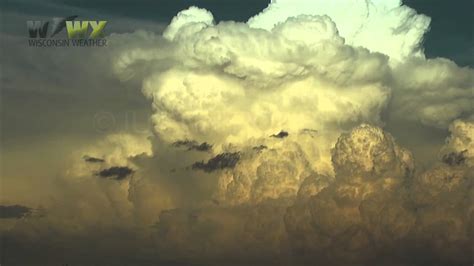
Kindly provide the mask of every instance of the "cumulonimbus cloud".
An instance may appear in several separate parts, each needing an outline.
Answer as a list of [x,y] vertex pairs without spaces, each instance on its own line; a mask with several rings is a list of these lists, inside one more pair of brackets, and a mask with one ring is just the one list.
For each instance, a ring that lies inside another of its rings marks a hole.
[[[428,29],[430,19],[397,1],[272,1],[269,7],[245,23],[229,21],[216,23],[210,11],[192,7],[177,14],[162,36],[146,32],[110,36],[110,42],[119,43],[109,51],[112,72],[121,80],[136,79],[142,83],[142,91],[152,102],[152,132],[146,135],[116,134],[78,154],[61,181],[76,194],[85,189],[89,198],[79,203],[72,200],[51,207],[52,211],[37,225],[35,221],[17,226],[14,232],[53,225],[64,235],[87,234],[98,222],[107,226],[115,225],[127,232],[139,232],[137,238],[146,245],[142,253],[157,261],[202,262],[215,261],[272,264],[283,258],[293,265],[317,262],[328,265],[412,265],[417,263],[460,264],[469,261],[469,224],[473,216],[472,200],[473,164],[473,69],[460,67],[446,59],[426,59],[421,46],[423,35]],[[439,160],[426,170],[416,168],[416,159],[408,149],[401,147],[390,133],[383,130],[384,116],[450,130],[451,135],[440,151]],[[97,178],[97,173],[117,179]],[[71,214],[70,206],[76,207],[79,211]],[[81,225],[80,230],[73,229],[78,220]]]

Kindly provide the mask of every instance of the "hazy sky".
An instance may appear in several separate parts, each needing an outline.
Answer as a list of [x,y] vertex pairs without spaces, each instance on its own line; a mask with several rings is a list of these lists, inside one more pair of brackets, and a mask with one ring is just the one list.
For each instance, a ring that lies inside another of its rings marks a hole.
[[[473,236],[468,228],[473,219],[474,109],[473,1],[413,0],[380,2],[339,0],[328,3],[321,0],[273,1],[248,0],[88,1],[83,0],[15,1],[5,0],[0,3],[1,172],[0,201],[1,264],[8,265],[227,265],[311,265],[316,262],[328,265],[464,265],[469,259],[469,243]],[[77,20],[106,20],[107,47],[29,47],[26,20],[42,20],[77,15]]]

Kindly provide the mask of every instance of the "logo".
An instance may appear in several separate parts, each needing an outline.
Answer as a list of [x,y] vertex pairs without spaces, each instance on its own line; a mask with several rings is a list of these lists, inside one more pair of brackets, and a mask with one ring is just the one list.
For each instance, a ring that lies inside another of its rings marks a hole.
[[[100,21],[90,20],[84,21],[74,20],[79,16],[73,15],[75,16],[63,17],[56,17],[49,21],[37,21],[31,20],[27,21],[27,27],[29,39],[28,42],[29,46],[36,47],[67,47],[71,46],[78,47],[87,47],[91,46],[102,47],[107,46],[107,41],[104,37],[103,32],[107,24],[107,21]],[[66,38],[57,38],[66,28],[65,34]]]

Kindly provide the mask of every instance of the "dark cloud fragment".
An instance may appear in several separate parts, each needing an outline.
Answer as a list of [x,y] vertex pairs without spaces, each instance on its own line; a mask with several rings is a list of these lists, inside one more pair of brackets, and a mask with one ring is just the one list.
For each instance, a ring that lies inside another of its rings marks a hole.
[[184,146],[189,147],[187,146],[193,145],[197,143],[196,141],[186,140],[179,140],[175,142],[172,145],[175,147],[180,147]]
[[31,214],[32,213],[32,209],[28,207],[20,205],[9,205],[11,206],[0,205],[0,218],[3,219],[19,219],[27,216]]
[[467,152],[467,150],[465,150],[461,152],[453,152],[446,154],[442,157],[442,161],[447,164],[453,166],[457,166],[462,164],[466,161],[466,157],[465,155]]
[[192,149],[199,151],[208,151],[212,149],[212,145],[211,145],[206,142],[204,142],[200,144],[199,145],[190,147],[189,150],[194,150]]
[[101,163],[105,162],[105,160],[100,158],[93,157],[86,155],[84,156],[83,157],[84,161],[90,163]]
[[99,173],[95,174],[103,178],[114,177],[114,179],[118,180],[122,180],[124,179],[133,173],[133,171],[131,168],[127,167],[114,166],[106,169],[101,170]]
[[219,154],[216,156],[212,158],[205,163],[204,161],[199,162],[195,162],[192,166],[192,169],[197,170],[202,170],[206,172],[211,172],[222,169],[227,168],[234,168],[240,158],[240,154],[239,152],[235,152],[233,153],[225,153]]
[[176,147],[187,147],[189,151],[190,150],[203,151],[208,151],[212,150],[212,145],[207,143],[208,142],[199,143],[195,141],[187,140],[181,140],[173,143],[173,146]]
[[263,150],[269,148],[265,145],[261,145],[253,147],[253,151],[254,150],[258,152],[261,152]]
[[306,129],[302,129],[301,132],[303,134],[307,134],[311,136],[312,137],[314,137],[318,132],[318,131],[313,129],[305,128]]
[[278,134],[274,134],[269,137],[279,138],[282,139],[288,137],[289,133],[288,135],[288,132],[282,130],[282,132],[281,130]]

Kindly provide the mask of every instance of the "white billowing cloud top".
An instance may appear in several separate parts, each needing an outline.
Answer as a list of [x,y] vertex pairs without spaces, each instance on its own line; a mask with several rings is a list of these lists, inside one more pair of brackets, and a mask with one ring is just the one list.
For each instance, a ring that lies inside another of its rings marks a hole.
[[424,56],[421,43],[424,34],[429,28],[430,18],[417,12],[409,7],[401,5],[402,0],[373,1],[339,0],[272,0],[269,6],[261,13],[249,19],[248,24],[253,28],[259,28],[270,30],[276,25],[283,22],[289,18],[303,14],[310,15],[327,15],[335,22],[341,36],[345,39],[347,44],[354,46],[362,46],[374,52],[379,52],[387,55],[394,60],[402,60],[410,56]]

